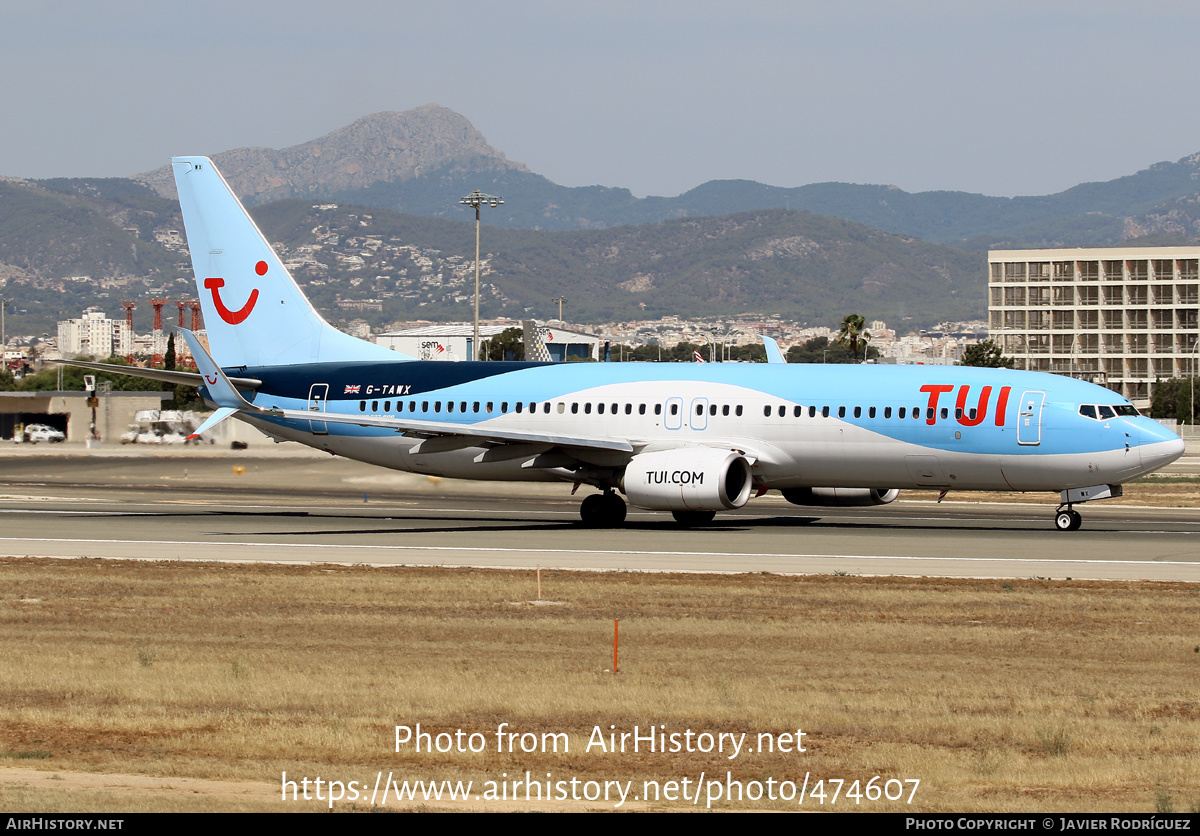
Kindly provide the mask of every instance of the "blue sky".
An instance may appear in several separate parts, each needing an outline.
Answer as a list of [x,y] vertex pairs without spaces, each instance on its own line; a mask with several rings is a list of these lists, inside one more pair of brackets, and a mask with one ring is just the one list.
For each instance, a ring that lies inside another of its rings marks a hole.
[[243,146],[286,147],[321,135],[376,111],[407,109],[434,101],[466,116],[498,150],[560,184],[624,186],[639,194],[675,195],[710,179],[744,178],[787,187],[826,181],[893,184],[910,191],[946,189],[1004,195],[1053,193],[1081,182],[1110,179],[1200,151],[1200,76],[1194,56],[1200,4],[1181,2],[975,2],[843,0],[839,2],[672,2],[396,1],[88,2],[0,2],[0,176],[126,176],[156,167],[175,154],[208,154]]

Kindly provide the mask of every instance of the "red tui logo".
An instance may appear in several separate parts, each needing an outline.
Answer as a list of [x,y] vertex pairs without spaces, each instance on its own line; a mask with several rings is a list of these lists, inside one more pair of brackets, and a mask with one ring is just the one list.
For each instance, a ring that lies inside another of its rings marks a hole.
[[[226,284],[223,278],[210,277],[205,279],[203,286],[211,291],[214,305],[220,317],[228,324],[235,325],[242,323],[252,311],[259,295],[258,289],[253,289],[245,305],[236,311],[228,308],[220,297],[219,289]],[[267,265],[265,261],[259,261],[255,266],[255,271],[260,277],[267,272]]]

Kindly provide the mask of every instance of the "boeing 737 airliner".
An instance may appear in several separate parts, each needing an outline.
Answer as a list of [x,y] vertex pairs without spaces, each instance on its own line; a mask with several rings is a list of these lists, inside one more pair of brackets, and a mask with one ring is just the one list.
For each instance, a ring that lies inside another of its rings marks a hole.
[[[776,347],[768,364],[424,362],[351,337],[330,326],[313,308],[212,163],[202,156],[172,159],[208,340],[208,351],[191,332],[183,331],[200,373],[138,371],[145,376],[199,386],[217,410],[197,433],[233,415],[271,435],[388,468],[461,479],[562,481],[599,490],[582,501],[580,516],[588,526],[620,526],[628,504],[672,513],[682,525],[699,525],[774,488],[797,505],[871,505],[892,502],[902,488],[1060,492],[1055,527],[1075,531],[1082,521],[1075,504],[1122,495],[1120,484],[1163,467],[1184,453],[1183,441],[1106,388],[1068,378],[1035,372],[932,366],[844,366],[783,364]],[[128,367],[86,366],[128,372]]]

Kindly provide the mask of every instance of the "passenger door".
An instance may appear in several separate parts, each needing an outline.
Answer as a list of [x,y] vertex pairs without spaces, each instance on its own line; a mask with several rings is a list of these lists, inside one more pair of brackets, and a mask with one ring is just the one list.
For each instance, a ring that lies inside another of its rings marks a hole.
[[1040,446],[1041,424],[1042,414],[1045,397],[1045,393],[1041,391],[1027,391],[1022,394],[1019,406],[1018,417],[1018,444],[1022,446]]
[[[309,394],[308,407],[310,412],[324,413],[326,409],[327,400],[330,384],[318,383],[311,385]],[[320,420],[311,420],[310,425],[312,434],[327,434],[327,422]]]

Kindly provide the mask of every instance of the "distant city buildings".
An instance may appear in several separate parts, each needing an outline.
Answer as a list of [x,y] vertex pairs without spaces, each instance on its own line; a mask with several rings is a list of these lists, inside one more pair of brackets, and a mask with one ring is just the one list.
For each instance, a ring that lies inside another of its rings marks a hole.
[[[86,309],[80,318],[57,322],[57,355],[62,358],[89,356],[100,361],[115,356],[123,357],[130,356],[160,357],[165,354],[170,333],[163,331],[156,331],[143,335],[134,334],[129,328],[126,319],[110,319],[97,305]],[[182,358],[189,356],[185,341],[179,340],[176,346],[177,357]]]
[[100,358],[133,353],[133,336],[130,332],[125,321],[109,319],[100,308],[94,306],[86,309],[80,318],[58,322],[58,347],[64,358],[85,355]]

